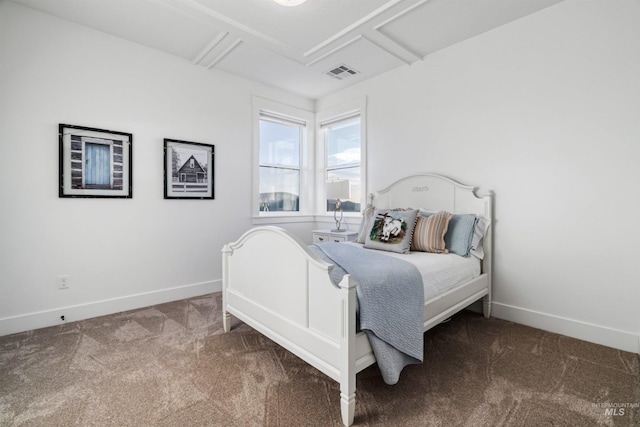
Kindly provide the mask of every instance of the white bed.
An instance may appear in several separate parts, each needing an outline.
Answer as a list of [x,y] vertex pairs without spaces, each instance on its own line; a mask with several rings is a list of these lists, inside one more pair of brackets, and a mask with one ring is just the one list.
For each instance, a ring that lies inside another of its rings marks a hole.
[[[268,226],[252,228],[236,241],[223,247],[223,317],[225,333],[230,330],[233,315],[340,383],[342,421],[347,427],[353,423],[355,410],[356,374],[376,362],[366,334],[356,331],[356,285],[350,275],[345,275],[337,288],[332,284],[329,273],[334,266],[314,256],[303,241],[281,228]],[[374,200],[377,208],[409,207],[463,214],[470,213],[483,216],[493,222],[492,208],[493,196],[491,192],[476,196],[475,187],[460,184],[446,177],[434,174],[421,174],[402,178],[378,193]],[[480,274],[460,284],[435,292],[432,287],[425,294],[423,330],[427,330],[478,300],[482,299],[484,316],[490,317],[491,292],[492,229],[490,226],[483,240],[484,257],[480,263]],[[459,257],[455,255],[439,255],[446,257]],[[421,272],[424,278],[429,272]]]

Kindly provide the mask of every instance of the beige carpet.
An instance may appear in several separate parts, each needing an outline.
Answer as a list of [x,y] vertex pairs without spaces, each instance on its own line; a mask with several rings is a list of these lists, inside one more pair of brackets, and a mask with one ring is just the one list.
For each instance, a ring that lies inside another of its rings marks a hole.
[[[0,426],[341,426],[338,384],[237,320],[231,334],[221,332],[220,293],[0,338]],[[425,333],[426,362],[406,368],[397,386],[384,385],[375,365],[358,374],[355,426],[640,426],[639,356],[471,313],[465,312]]]

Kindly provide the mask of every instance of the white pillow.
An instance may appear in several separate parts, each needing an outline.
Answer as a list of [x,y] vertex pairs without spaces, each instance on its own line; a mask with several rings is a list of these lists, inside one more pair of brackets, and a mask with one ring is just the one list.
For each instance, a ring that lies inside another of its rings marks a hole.
[[487,232],[490,225],[490,220],[483,216],[479,216],[474,227],[474,233],[471,245],[470,254],[471,254],[480,259],[484,258],[483,240]]

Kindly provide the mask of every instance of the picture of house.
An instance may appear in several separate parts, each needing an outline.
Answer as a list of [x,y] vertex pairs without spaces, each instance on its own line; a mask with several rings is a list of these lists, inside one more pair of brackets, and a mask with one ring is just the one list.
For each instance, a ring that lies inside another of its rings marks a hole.
[[207,175],[206,171],[195,158],[193,154],[177,171],[175,175],[176,182],[185,183],[207,183]]
[[165,198],[214,198],[214,172],[213,167],[215,154],[213,145],[198,143],[165,139],[165,169],[166,173],[165,182]]

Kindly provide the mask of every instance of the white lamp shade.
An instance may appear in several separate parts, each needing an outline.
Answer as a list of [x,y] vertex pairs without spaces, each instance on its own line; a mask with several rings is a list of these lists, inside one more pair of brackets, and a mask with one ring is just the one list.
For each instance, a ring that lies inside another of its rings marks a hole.
[[326,198],[332,200],[337,199],[346,200],[350,198],[350,181],[345,179],[341,180],[335,180],[327,182],[326,187]]

